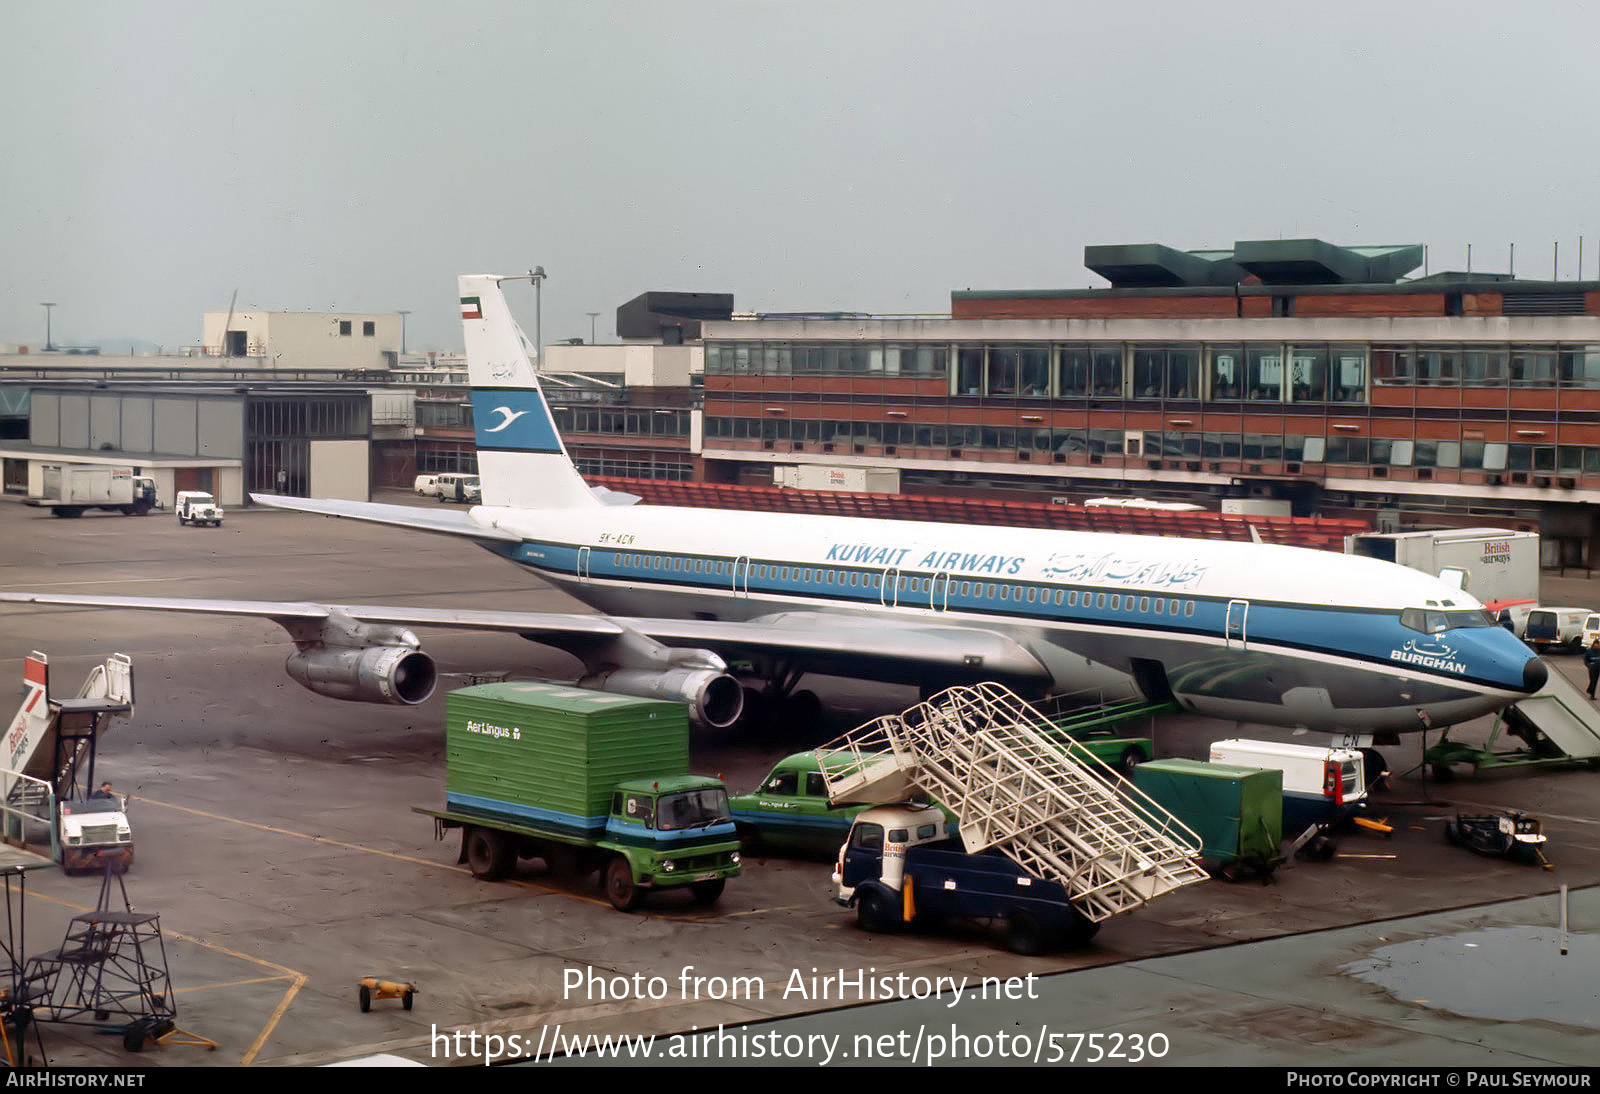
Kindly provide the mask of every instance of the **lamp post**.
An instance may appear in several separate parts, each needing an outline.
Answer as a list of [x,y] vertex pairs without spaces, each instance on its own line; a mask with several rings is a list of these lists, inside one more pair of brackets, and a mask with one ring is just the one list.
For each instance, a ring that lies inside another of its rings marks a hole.
[[587,313],[591,320],[591,332],[590,345],[594,345],[596,341],[596,322],[599,312],[592,311]]
[[529,275],[534,284],[536,292],[536,368],[542,371],[543,363],[542,320],[542,282],[547,276],[543,266],[538,266],[531,270]]
[[399,310],[398,313],[402,320],[402,344],[400,352],[403,357],[406,353],[406,317],[410,314],[410,310]]
[[46,309],[47,323],[47,336],[45,352],[53,352],[54,349],[51,332],[51,322],[52,310],[56,302],[41,302],[41,306]]

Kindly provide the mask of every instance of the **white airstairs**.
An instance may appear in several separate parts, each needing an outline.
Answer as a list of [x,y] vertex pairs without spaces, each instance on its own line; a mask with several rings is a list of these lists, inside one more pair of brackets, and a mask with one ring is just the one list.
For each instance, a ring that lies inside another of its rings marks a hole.
[[36,650],[24,661],[24,699],[5,736],[0,789],[6,802],[17,807],[39,794],[39,779],[64,798],[79,775],[81,766],[91,766],[96,739],[113,717],[130,714],[133,706],[133,677],[130,657],[119,652],[93,668],[74,698],[54,698],[50,695],[48,658]]
[[1085,917],[1098,922],[1208,876],[1196,862],[1201,841],[1192,831],[1066,736],[1051,729],[1047,720],[1012,692],[994,683],[953,688],[899,715],[881,717],[856,729],[818,750],[832,755],[822,768],[831,800],[837,803],[891,802],[923,793],[956,815],[962,842],[969,854],[995,848],[1037,877],[1061,882]]

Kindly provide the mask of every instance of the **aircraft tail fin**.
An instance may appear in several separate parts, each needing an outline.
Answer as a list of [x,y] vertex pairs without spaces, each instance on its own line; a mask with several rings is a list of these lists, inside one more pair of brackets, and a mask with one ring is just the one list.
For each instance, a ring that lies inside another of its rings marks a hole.
[[495,275],[464,275],[458,278],[483,505],[519,508],[590,508],[600,505],[565,451],[528,353],[529,342],[511,314],[500,283],[514,279]]

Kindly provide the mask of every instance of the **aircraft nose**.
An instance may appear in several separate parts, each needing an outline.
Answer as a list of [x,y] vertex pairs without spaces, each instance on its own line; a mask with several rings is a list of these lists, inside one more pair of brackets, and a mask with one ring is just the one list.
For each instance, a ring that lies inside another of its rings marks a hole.
[[1549,671],[1542,659],[1538,657],[1532,657],[1527,660],[1524,667],[1524,680],[1523,689],[1530,694],[1539,691],[1547,683]]

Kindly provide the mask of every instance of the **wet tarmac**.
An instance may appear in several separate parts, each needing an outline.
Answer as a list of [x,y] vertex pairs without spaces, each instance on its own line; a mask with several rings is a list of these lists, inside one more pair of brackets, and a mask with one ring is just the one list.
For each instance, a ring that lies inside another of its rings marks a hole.
[[[1420,781],[1420,740],[1386,753],[1396,780],[1379,804],[1394,835],[1348,834],[1334,862],[1297,864],[1265,884],[1200,884],[1109,922],[1089,949],[1028,959],[1006,952],[983,926],[888,936],[864,934],[829,898],[829,863],[754,855],[712,912],[660,898],[636,916],[612,912],[592,883],[560,881],[532,862],[503,884],[476,881],[410,808],[442,797],[442,696],[412,708],[343,703],[308,694],[282,673],[289,647],[280,628],[261,620],[10,606],[0,609],[0,695],[30,649],[42,649],[70,688],[113,651],[135,659],[137,712],[104,740],[100,769],[131,795],[138,861],[126,880],[135,907],[159,911],[181,1024],[220,1043],[216,1051],[162,1046],[133,1057],[95,1028],[48,1026],[43,1043],[52,1063],[91,1065],[319,1064],[386,1051],[434,1065],[484,1061],[439,1039],[518,1036],[527,1050],[560,1034],[654,1036],[787,1020],[815,1032],[878,1034],[876,1059],[891,1061],[905,1037],[1030,1031],[1043,1046],[1139,1034],[1147,1062],[1197,1064],[1379,1062],[1534,1060],[1575,1063],[1600,1061],[1593,1025],[1544,1016],[1491,1018],[1414,1002],[1450,996],[1428,984],[1381,986],[1344,970],[1392,946],[1503,928],[1554,929],[1556,886],[1572,886],[1573,968],[1592,966],[1600,923],[1600,772],[1572,767],[1465,775],[1447,786]],[[1,586],[13,589],[572,611],[580,606],[485,553],[452,540],[288,513],[243,511],[220,529],[178,528],[170,515],[56,520],[18,505],[0,504]],[[746,791],[780,758],[915,697],[905,690],[829,682],[831,717],[808,736],[700,735],[694,742],[694,767]],[[1038,996],[950,1005],[938,999],[861,1008],[851,996],[820,1001],[785,991],[795,974],[966,978],[1002,994],[1038,989]],[[1526,809],[1544,821],[1551,871],[1484,858],[1447,844],[1442,826],[1457,810]],[[418,628],[445,672],[562,673],[565,658],[514,637]],[[28,874],[25,956],[58,945],[70,918],[93,906],[99,882],[49,869]],[[1256,728],[1181,716],[1154,726],[1158,755],[1204,756],[1208,742]],[[587,969],[667,983],[664,997],[593,998],[564,988],[570,973]],[[415,1010],[391,1001],[358,1011],[356,981],[373,974],[417,983]],[[760,998],[715,998],[684,989],[683,973],[760,982]],[[1600,604],[1600,585],[1577,575],[1553,578],[1549,600]],[[1517,984],[1482,943],[1455,954],[1484,977]],[[1577,658],[1553,657],[1552,669],[1578,678]],[[1485,724],[1459,731],[1481,741]]]
[[[1596,1068],[1600,1051],[1600,889],[1569,896],[1569,950],[1561,955],[1558,898],[1550,896],[1312,933],[1041,977],[1018,1000],[940,997],[880,1004],[718,1030],[698,1029],[655,1039],[649,1066],[678,1062],[727,1066],[759,1061],[867,1066],[965,1065],[1186,1066],[1225,1067]],[[642,1065],[642,1058],[591,1053],[557,1062],[563,1066]]]

